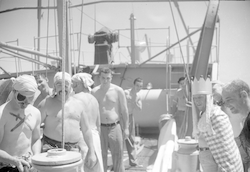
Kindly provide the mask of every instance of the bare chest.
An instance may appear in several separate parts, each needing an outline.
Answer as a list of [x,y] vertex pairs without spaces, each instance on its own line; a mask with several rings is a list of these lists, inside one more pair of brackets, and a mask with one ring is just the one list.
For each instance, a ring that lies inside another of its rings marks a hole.
[[80,110],[82,107],[78,104],[65,104],[63,110],[61,105],[54,106],[56,105],[51,105],[47,108],[46,113],[47,117],[51,119],[55,119],[61,121],[63,119],[71,119],[79,121],[80,119],[80,114],[81,116]]
[[35,115],[30,112],[26,112],[22,113],[18,112],[10,112],[12,111],[8,112],[8,120],[5,127],[8,133],[9,132],[11,134],[19,134],[22,132],[25,134],[29,135],[34,129],[36,125],[36,119]]
[[110,90],[109,90],[105,93],[100,94],[98,100],[100,105],[103,106],[113,106],[118,103],[119,99],[118,94],[114,89]]

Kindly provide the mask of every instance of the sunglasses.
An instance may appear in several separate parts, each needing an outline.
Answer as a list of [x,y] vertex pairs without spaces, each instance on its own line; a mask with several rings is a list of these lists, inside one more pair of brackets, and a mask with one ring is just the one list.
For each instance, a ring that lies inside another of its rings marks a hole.
[[24,99],[25,101],[27,97],[19,93],[18,93],[16,97],[16,99],[20,102],[24,101]]

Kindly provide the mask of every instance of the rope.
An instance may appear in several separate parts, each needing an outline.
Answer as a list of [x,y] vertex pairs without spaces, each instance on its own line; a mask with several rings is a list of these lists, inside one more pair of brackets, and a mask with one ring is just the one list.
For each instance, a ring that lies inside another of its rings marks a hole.
[[[80,63],[81,48],[81,41],[82,27],[83,13],[83,5],[82,5],[81,10],[81,16],[80,31],[80,36],[78,44],[78,67]],[[84,0],[82,0],[82,4],[85,2],[84,1]]]
[[176,24],[175,19],[173,12],[172,5],[171,4],[171,0],[169,0],[169,4],[170,6],[171,12],[173,19],[175,29],[178,42],[178,43],[180,50],[181,55],[183,62],[186,75],[187,75],[188,81],[190,81],[190,76],[189,78],[188,70],[186,66],[186,64],[184,58],[183,52],[181,46],[178,32]]
[[[74,73],[76,73],[75,70],[75,52],[74,39],[74,35],[71,33],[74,33],[73,24],[73,19],[71,17],[71,9],[68,9],[69,13],[68,11],[69,15],[68,14],[69,18],[69,22],[70,20],[69,25],[69,29],[70,35],[69,33],[70,37],[69,39],[70,43],[70,47],[71,57],[73,57],[74,61]],[[71,40],[72,35],[73,37]],[[73,42],[72,40],[73,38]],[[73,53],[72,51],[73,49]]]

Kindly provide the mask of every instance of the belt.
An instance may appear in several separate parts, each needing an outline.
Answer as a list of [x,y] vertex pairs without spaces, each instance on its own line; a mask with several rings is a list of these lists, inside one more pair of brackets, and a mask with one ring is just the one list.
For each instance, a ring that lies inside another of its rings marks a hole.
[[200,147],[197,149],[200,151],[206,151],[210,149],[207,147],[202,147],[204,148]]
[[109,123],[107,124],[101,123],[101,126],[107,127],[111,127],[115,126],[121,122],[119,121],[118,121],[114,123]]

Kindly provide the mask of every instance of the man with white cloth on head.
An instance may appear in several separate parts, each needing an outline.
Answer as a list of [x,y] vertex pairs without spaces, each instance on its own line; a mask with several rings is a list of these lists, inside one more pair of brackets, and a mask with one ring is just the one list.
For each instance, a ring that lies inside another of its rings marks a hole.
[[[80,148],[79,144],[82,139],[82,134],[88,147],[88,152],[85,161],[85,165],[92,169],[96,165],[97,159],[94,148],[94,144],[90,125],[88,115],[88,109],[87,105],[82,103],[82,101],[70,95],[72,90],[71,85],[71,75],[65,72],[64,76],[65,84],[65,90],[64,117],[62,113],[63,89],[63,72],[57,72],[54,77],[54,81],[53,96],[48,97],[39,104],[39,108],[41,112],[42,116],[42,122],[44,122],[45,127],[43,131],[43,152],[53,148],[58,148],[62,147],[61,141],[63,134],[65,143],[64,148],[69,151],[79,151],[80,153]],[[62,120],[64,120],[64,133],[62,133]]]
[[96,165],[91,169],[87,167],[85,167],[85,172],[89,171],[98,172],[102,172],[104,171],[103,166],[103,164],[100,139],[100,117],[99,106],[98,102],[95,97],[91,94],[89,93],[94,82],[91,78],[92,77],[90,74],[86,73],[78,73],[72,76],[72,86],[75,93],[74,97],[82,101],[82,103],[86,106],[88,113],[87,113],[89,121],[89,124],[92,132],[92,136],[94,141],[94,147],[95,151],[98,161]]
[[36,81],[34,77],[29,75],[23,75],[14,80],[13,87],[13,95],[10,100],[4,104],[0,106],[0,172],[14,171],[19,172],[27,171],[31,167],[30,160],[31,156],[35,154],[40,153],[41,148],[40,133],[41,115],[38,109],[31,105],[30,104],[34,98],[35,93],[37,90],[37,85]]
[[88,73],[78,73],[72,76],[72,85],[73,83],[72,87],[74,92],[77,93],[81,92],[90,93],[91,91],[91,87],[93,86],[94,82],[92,79],[92,75]]

